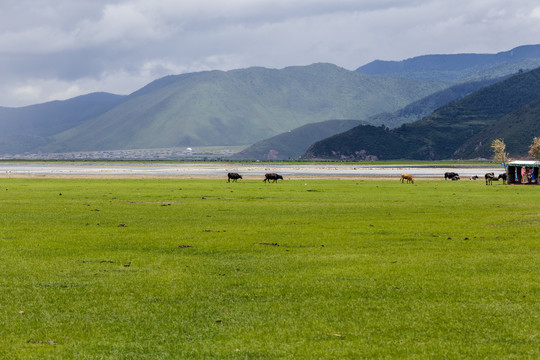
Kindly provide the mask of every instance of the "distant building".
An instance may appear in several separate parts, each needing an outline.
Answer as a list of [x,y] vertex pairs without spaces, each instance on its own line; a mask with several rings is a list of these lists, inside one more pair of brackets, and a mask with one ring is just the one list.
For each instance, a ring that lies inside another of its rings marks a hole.
[[540,183],[538,180],[540,164],[540,161],[528,161],[525,160],[521,161],[514,161],[509,163],[507,167],[507,184],[534,184],[538,185]]

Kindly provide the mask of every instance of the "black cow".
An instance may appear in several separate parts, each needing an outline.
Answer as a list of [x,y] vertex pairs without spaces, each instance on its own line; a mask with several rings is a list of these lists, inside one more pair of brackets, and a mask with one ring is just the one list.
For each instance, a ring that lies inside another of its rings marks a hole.
[[494,178],[495,177],[493,172],[489,172],[491,173],[486,173],[485,176],[486,185],[492,185],[492,182]]
[[239,179],[242,179],[242,176],[237,173],[228,173],[228,181],[229,183],[232,178],[233,182],[235,182]]
[[460,179],[459,175],[455,174],[456,175],[452,177],[451,180],[454,181],[460,180]]
[[471,180],[477,180],[478,178],[478,176],[474,175],[475,176],[471,176],[470,179]]
[[499,174],[498,179],[502,179],[504,185],[505,184],[507,183],[507,174],[505,173],[501,173],[503,174]]
[[284,180],[282,176],[275,173],[268,173],[266,174],[265,175],[265,179],[262,181],[266,182],[266,181],[270,182],[270,180],[273,180],[273,182],[277,182],[278,179]]
[[445,180],[449,179],[453,180],[457,175],[458,179],[456,180],[459,180],[459,175],[457,173],[453,172],[445,172],[444,176],[445,178]]

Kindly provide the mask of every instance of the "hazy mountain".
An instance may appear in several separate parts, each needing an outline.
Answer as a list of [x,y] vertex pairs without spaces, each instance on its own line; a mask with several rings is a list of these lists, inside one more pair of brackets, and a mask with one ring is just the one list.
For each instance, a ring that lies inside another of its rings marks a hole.
[[387,61],[377,60],[360,67],[356,71],[364,74],[384,76],[400,77],[425,80],[435,80],[453,82],[461,82],[495,78],[523,71],[531,70],[540,66],[540,45],[526,45],[495,54],[464,54],[430,55],[420,56],[400,61]]
[[0,107],[0,149],[0,153],[14,153],[28,151],[49,142],[49,137],[76,126],[111,109],[120,103],[126,97],[105,93],[93,93],[62,101],[57,101],[17,108]]
[[[317,64],[280,69],[252,68],[229,71],[211,71],[163,77],[126,97],[100,93],[87,95],[64,101],[59,101],[19,108],[0,108],[0,153],[43,152],[62,152],[228,145],[247,145],[259,142],[253,149],[276,150],[281,156],[294,157],[299,147],[290,147],[306,143],[300,138],[295,139],[287,133],[308,124],[323,122],[329,119],[356,119],[375,125],[383,124],[392,127],[424,117],[437,107],[460,98],[486,83],[461,83],[465,79],[480,78],[489,80],[531,66],[537,62],[539,45],[532,45],[497,54],[429,55],[399,62],[376,62],[365,66],[356,71],[349,71],[330,64]],[[396,76],[392,77],[362,74],[361,71]],[[441,80],[461,81],[453,87]],[[328,129],[327,135],[342,128]],[[280,134],[285,136],[262,142]],[[311,129],[322,130],[318,125]]]
[[476,91],[484,87],[503,80],[503,78],[491,79],[464,83],[452,86],[446,89],[436,92],[410,104],[401,109],[391,113],[383,113],[372,116],[364,120],[367,123],[373,125],[384,125],[391,128],[397,127],[406,123],[410,123],[420,119],[430,114],[436,109]]
[[308,66],[287,68],[280,70],[257,68],[229,71],[213,71],[171,76],[158,80],[134,93],[114,109],[54,137],[55,143],[40,148],[44,151],[55,152],[188,146],[223,145],[244,145],[253,143],[307,124],[332,119],[360,119],[385,111],[393,111],[446,86],[440,83],[369,76],[346,70],[330,64],[315,64]]
[[372,116],[362,121],[357,120],[343,121],[329,121],[306,125],[296,129],[256,143],[235,155],[233,159],[251,159],[280,160],[295,159],[301,157],[312,144],[323,139],[348,130],[361,124],[382,125],[393,127],[418,120],[434,111],[435,109],[498,81],[494,79],[461,84],[439,91],[420,100],[416,101],[393,113],[383,113]]
[[[500,120],[501,124],[505,124],[502,118],[506,116],[513,116],[512,127],[523,127],[519,132],[530,130],[530,122],[534,122],[534,103],[540,96],[540,68],[520,74],[479,90],[459,100],[453,102],[436,110],[432,114],[417,121],[391,130],[383,127],[372,127],[360,126],[316,143],[309,148],[304,157],[309,158],[362,158],[359,153],[375,156],[381,159],[445,159],[462,157],[475,158],[483,154],[468,146],[460,149],[469,140],[493,126]],[[529,121],[517,120],[523,114],[528,114]],[[530,110],[526,107],[530,102]],[[501,137],[498,133],[495,137]]]
[[362,123],[361,121],[355,120],[329,120],[327,121],[304,125],[291,131],[280,134],[273,137],[256,143],[244,150],[234,155],[231,159],[252,160],[286,160],[299,158],[307,149],[313,143],[328,137],[332,135],[346,131]]

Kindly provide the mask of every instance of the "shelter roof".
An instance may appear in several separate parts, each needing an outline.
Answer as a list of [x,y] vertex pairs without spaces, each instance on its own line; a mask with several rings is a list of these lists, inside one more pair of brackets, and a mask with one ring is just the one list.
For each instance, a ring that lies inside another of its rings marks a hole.
[[540,167],[540,161],[523,160],[519,160],[517,161],[513,161],[508,164],[508,166],[528,167]]

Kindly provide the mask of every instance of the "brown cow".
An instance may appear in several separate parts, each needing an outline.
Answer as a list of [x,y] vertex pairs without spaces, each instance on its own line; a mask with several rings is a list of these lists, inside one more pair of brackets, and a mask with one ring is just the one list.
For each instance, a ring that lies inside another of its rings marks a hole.
[[413,184],[414,184],[414,181],[412,175],[408,174],[402,174],[401,176],[401,180],[402,184],[406,179],[408,184],[409,182]]
[[273,182],[277,182],[278,179],[284,180],[282,176],[275,173],[268,173],[266,174],[265,175],[265,180],[264,178],[263,182],[267,182],[266,181],[270,182],[270,180],[273,180]]

